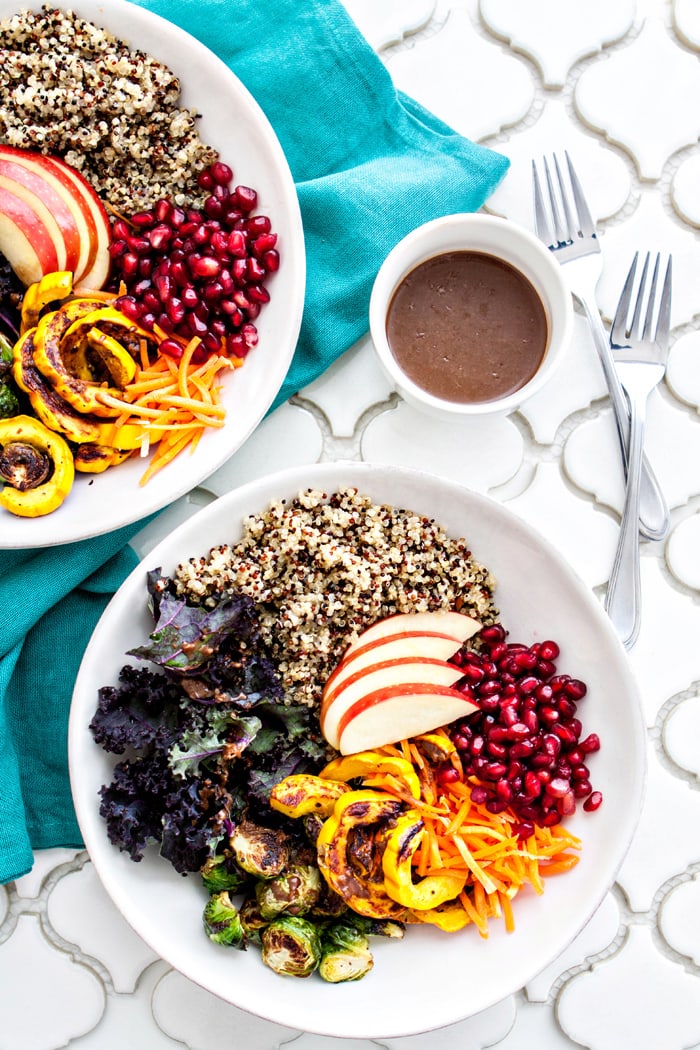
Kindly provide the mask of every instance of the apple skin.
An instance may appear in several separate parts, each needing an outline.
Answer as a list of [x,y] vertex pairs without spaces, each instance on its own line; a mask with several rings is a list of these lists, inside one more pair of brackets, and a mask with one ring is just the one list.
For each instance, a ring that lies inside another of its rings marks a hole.
[[[32,273],[32,279],[28,280],[13,268],[27,285],[47,273],[67,269],[73,271],[75,284],[95,289],[103,287],[109,275],[110,265],[109,246],[111,238],[111,228],[107,213],[95,191],[79,172],[58,158],[0,144],[0,179],[12,178],[18,188],[16,195],[32,194],[32,199],[39,202],[35,209],[41,222],[47,226],[55,242],[60,235],[60,244],[56,244],[56,260],[49,265],[41,264],[41,271],[24,266],[23,273]],[[42,260],[42,251],[34,250],[37,257]],[[37,229],[36,237],[39,242],[44,241]]]
[[448,611],[425,611],[427,612],[403,613],[384,618],[368,628],[349,646],[344,654],[344,659],[358,648],[372,641],[408,631],[434,632],[451,635],[457,644],[456,649],[483,626],[475,619],[464,614]]
[[54,272],[60,268],[55,243],[49,231],[39,219],[35,210],[21,198],[0,186],[0,249],[19,279],[27,286],[38,280],[46,273]]
[[64,245],[65,259],[63,269],[75,272],[79,262],[84,241],[76,222],[75,214],[62,195],[57,191],[56,186],[30,167],[4,158],[0,151],[0,181],[15,192],[13,184],[21,187],[30,193],[48,209],[58,229]]
[[72,182],[93,217],[96,234],[95,253],[90,266],[83,272],[76,275],[76,284],[80,283],[86,288],[99,289],[103,287],[109,275],[111,261],[109,253],[111,238],[111,226],[105,207],[95,191],[79,171],[57,158],[52,156],[45,158],[57,172],[61,173]]
[[369,693],[357,700],[345,711],[338,724],[338,750],[344,755],[372,749],[425,733],[464,717],[479,709],[459,691],[449,687],[419,682],[384,687]]
[[[365,697],[383,690],[409,686],[423,688],[450,687],[464,675],[462,669],[441,660],[424,657],[408,656],[370,665],[345,681],[334,694],[331,700],[321,709],[320,720],[321,731],[329,743],[337,749],[339,745],[339,727],[346,712]],[[399,735],[383,742],[388,743],[403,738]]]
[[372,665],[407,658],[428,658],[447,661],[459,650],[452,636],[434,633],[406,631],[408,632],[377,639],[353,651],[341,660],[328,679],[324,688],[321,705],[321,713],[331,703],[342,684],[353,679],[360,672]]

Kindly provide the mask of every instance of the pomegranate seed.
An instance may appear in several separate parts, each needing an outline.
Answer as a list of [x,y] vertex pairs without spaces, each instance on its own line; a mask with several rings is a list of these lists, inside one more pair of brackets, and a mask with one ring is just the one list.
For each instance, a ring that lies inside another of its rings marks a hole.
[[508,780],[503,778],[496,782],[495,788],[496,794],[500,800],[506,803],[506,804],[511,802],[513,797],[513,790]]
[[243,358],[249,350],[243,338],[239,333],[231,334],[226,337],[226,352],[229,356]]
[[255,237],[251,246],[253,256],[258,260],[262,260],[265,254],[275,248],[277,241],[277,235],[271,232],[267,232]]
[[537,662],[535,669],[541,679],[549,679],[555,672],[556,668],[553,662],[543,659],[540,657]]
[[575,798],[585,798],[592,792],[592,786],[590,780],[586,779],[582,779],[574,783],[573,787],[573,791]]
[[481,629],[480,636],[481,640],[487,643],[499,643],[505,641],[506,633],[501,624],[493,624]]
[[190,269],[193,274],[199,277],[206,278],[216,277],[220,273],[221,267],[220,261],[212,256],[201,256],[203,257],[193,259],[190,265]]
[[463,678],[473,684],[481,682],[484,678],[484,672],[482,668],[475,664],[466,664],[463,669]]
[[542,659],[550,661],[556,660],[560,654],[560,647],[555,641],[549,640],[541,642],[539,649],[539,655]]
[[485,745],[485,738],[480,734],[473,737],[470,744],[470,750],[472,755],[476,757],[481,754]]
[[210,167],[200,172],[197,179],[197,184],[199,188],[208,191],[212,189],[214,185],[214,179]]
[[514,666],[519,670],[531,670],[536,666],[537,660],[537,656],[528,650],[524,651],[516,652],[513,659]]
[[224,213],[224,203],[215,196],[208,196],[203,203],[203,210],[208,217],[216,219],[220,219]]
[[495,762],[487,762],[484,768],[484,775],[487,780],[498,780],[506,774],[507,770],[507,766],[501,762],[493,761]]
[[494,695],[500,691],[500,683],[495,679],[486,679],[480,683],[476,691],[479,697],[486,697]]
[[540,684],[540,680],[533,675],[527,675],[520,679],[518,686],[518,692],[522,695],[527,695],[535,691]]
[[584,754],[588,754],[600,750],[600,740],[597,734],[591,733],[579,744],[580,748]]
[[213,187],[212,196],[218,200],[223,204],[227,201],[230,195],[230,192],[227,186],[218,184]]
[[188,309],[193,309],[199,302],[199,295],[193,286],[188,284],[182,288],[181,297],[184,304]]
[[532,772],[527,772],[523,779],[523,791],[527,798],[536,798],[541,794],[542,788],[542,782],[538,776]]
[[562,778],[553,778],[548,785],[547,790],[549,794],[557,798],[563,797],[570,789],[570,782]]
[[593,791],[589,797],[583,802],[583,809],[587,812],[591,812],[597,810],[602,803],[603,799],[602,793],[599,791]]
[[[257,193],[254,189],[244,186],[236,186],[233,191],[232,196],[235,206],[241,210],[244,214],[252,211],[257,205]],[[261,230],[258,232],[270,232],[267,230]]]
[[177,360],[181,359],[184,347],[176,341],[171,339],[164,339],[159,345],[159,351]]
[[565,691],[570,698],[576,701],[583,699],[587,692],[587,687],[584,682],[577,679],[570,679],[566,684]]
[[258,330],[254,324],[247,323],[242,326],[241,332],[248,347],[253,347],[257,345],[259,338]]
[[118,240],[112,240],[108,250],[111,258],[115,259],[124,254],[127,249],[126,240],[120,239]]
[[514,759],[527,759],[533,756],[536,749],[536,745],[532,739],[528,739],[517,742],[510,748],[510,756]]
[[535,697],[538,702],[545,704],[552,700],[554,694],[551,686],[547,683],[541,683],[535,691]]
[[463,733],[453,733],[451,739],[456,748],[460,751],[465,751],[469,749],[469,740]]
[[569,790],[559,800],[557,804],[557,811],[563,816],[567,816],[573,814],[576,808],[576,801],[573,791]]
[[541,821],[542,825],[546,827],[553,826],[561,822],[562,816],[555,808],[544,814]]
[[171,227],[162,223],[153,227],[148,233],[148,242],[153,249],[160,252],[170,241],[172,237],[172,231]]
[[118,298],[115,302],[115,307],[128,318],[135,321],[140,317],[140,309],[136,299],[131,296],[126,295]]
[[557,698],[555,706],[561,718],[565,720],[570,720],[575,715],[576,709],[576,704],[565,696]]
[[534,833],[535,829],[534,824],[530,821],[523,821],[514,827],[515,833],[518,839],[524,840],[530,838]]
[[112,239],[123,240],[125,241],[131,234],[131,230],[129,224],[123,220],[119,219],[112,224]]
[[227,186],[233,178],[233,172],[230,166],[220,161],[215,161],[209,169],[213,182],[221,186]]
[[472,789],[470,797],[473,802],[478,805],[483,805],[489,798],[489,792],[485,787],[476,785]]
[[489,739],[486,746],[486,749],[490,756],[499,760],[505,758],[507,754],[507,749],[505,745]]
[[165,304],[166,314],[168,318],[174,325],[178,325],[183,321],[186,311],[182,300],[175,297],[170,297]]
[[170,203],[167,199],[161,197],[155,204],[153,208],[153,212],[156,222],[161,223],[166,223],[170,219],[172,207]]

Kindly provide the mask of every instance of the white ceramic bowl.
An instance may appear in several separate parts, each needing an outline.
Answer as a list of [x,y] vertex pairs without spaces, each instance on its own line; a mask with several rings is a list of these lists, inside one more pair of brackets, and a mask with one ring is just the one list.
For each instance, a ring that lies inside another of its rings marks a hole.
[[[123,0],[75,0],[70,9],[125,40],[133,48],[144,50],[164,62],[179,76],[182,87],[181,104],[202,114],[198,125],[201,137],[220,151],[222,158],[233,167],[236,182],[256,188],[259,196],[258,212],[269,215],[278,238],[282,262],[279,271],[269,280],[270,300],[258,317],[259,342],[242,367],[222,380],[222,401],[228,411],[225,427],[204,434],[194,453],[180,455],[142,487],[138,484],[148,462],[136,457],[99,475],[80,475],[64,504],[53,513],[37,519],[18,518],[0,509],[0,548],[45,547],[101,534],[145,517],[180,497],[209,476],[239,448],[262,419],[277,394],[287,372],[297,342],[303,308],[305,284],[305,247],[296,189],[284,154],[270,123],[252,96],[225,64],[199,42],[164,19]],[[38,0],[23,4],[15,0],[0,0],[0,18],[24,8],[40,9]]]
[[[210,504],[162,541],[127,579],[106,610],[88,646],[76,684],[69,728],[69,753],[73,794],[84,840],[100,878],[118,908],[153,950],[193,981],[239,1007],[289,1028],[337,1037],[378,1039],[408,1035],[454,1023],[489,1007],[519,989],[559,955],[577,935],[604,898],[627,851],[640,811],[645,771],[645,731],[637,689],[624,651],[598,601],[551,545],[502,505],[451,482],[410,470],[356,463],[326,463],[292,469],[253,482]],[[451,935],[428,927],[409,927],[403,942],[373,937],[374,970],[364,980],[339,986],[326,984],[316,975],[304,980],[279,977],[264,966],[255,947],[243,953],[213,945],[202,932],[201,913],[206,896],[197,876],[182,878],[152,847],[138,864],[110,844],[99,811],[99,787],[111,780],[112,759],[96,745],[88,729],[101,685],[115,684],[127,650],[144,642],[153,624],[146,607],[146,570],[161,567],[167,574],[189,556],[206,554],[211,546],[239,539],[244,516],[266,510],[271,500],[294,496],[309,486],[329,493],[342,486],[354,486],[377,502],[410,508],[443,524],[452,537],[465,537],[476,558],[489,567],[498,580],[496,599],[512,641],[557,640],[561,647],[558,669],[587,681],[589,692],[579,709],[585,732],[598,732],[603,746],[590,760],[592,784],[605,795],[603,805],[592,815],[578,810],[567,824],[584,842],[580,863],[568,873],[547,881],[543,897],[524,889],[514,902],[515,932],[509,935],[498,921],[492,921],[488,940],[481,939],[473,927]]]
[[[554,372],[571,337],[573,322],[572,298],[563,281],[560,266],[546,247],[531,233],[523,227],[506,219],[481,213],[447,215],[422,225],[403,238],[387,256],[375,279],[370,302],[369,315],[371,337],[380,362],[390,379],[407,401],[432,412],[452,416],[479,416],[496,413],[507,414],[517,409],[524,400],[542,388]],[[394,294],[402,280],[420,264],[444,253],[471,251],[491,255],[511,265],[529,280],[544,306],[548,329],[547,343],[543,360],[533,377],[516,391],[494,400],[479,402],[469,402],[445,400],[426,391],[404,372],[391,350],[387,336],[387,313]]]

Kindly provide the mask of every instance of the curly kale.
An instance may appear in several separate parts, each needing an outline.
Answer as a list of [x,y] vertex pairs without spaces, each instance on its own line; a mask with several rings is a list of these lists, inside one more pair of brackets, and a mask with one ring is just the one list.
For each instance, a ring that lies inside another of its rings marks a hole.
[[149,574],[148,586],[156,626],[148,643],[130,652],[157,665],[158,671],[126,665],[120,672],[118,686],[102,686],[90,728],[97,743],[108,753],[130,755],[115,766],[112,783],[101,788],[101,810],[110,840],[138,862],[149,844],[160,844],[160,852],[179,872],[198,871],[213,854],[222,838],[250,809],[270,816],[269,795],[271,787],[289,773],[317,770],[326,758],[313,713],[306,708],[285,708],[280,678],[259,637],[255,605],[247,598],[230,598],[212,610],[187,605],[173,595],[171,582],[157,572]]

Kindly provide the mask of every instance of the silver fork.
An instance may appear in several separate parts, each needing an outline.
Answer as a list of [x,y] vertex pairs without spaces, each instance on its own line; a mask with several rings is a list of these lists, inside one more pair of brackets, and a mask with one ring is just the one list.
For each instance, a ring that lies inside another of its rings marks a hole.
[[618,545],[605,601],[605,608],[626,648],[630,648],[638,637],[641,609],[641,593],[638,522],[641,468],[647,398],[664,376],[668,353],[671,297],[672,261],[669,257],[659,299],[658,294],[660,258],[657,254],[649,284],[650,255],[646,254],[631,321],[629,317],[638,259],[636,254],[623,289],[612,326],[610,340],[619,377],[630,403],[630,437],[627,485]]
[[[626,472],[629,443],[629,408],[615,368],[606,331],[596,304],[595,291],[603,264],[599,240],[580,183],[568,154],[564,153],[571,190],[567,188],[557,156],[553,156],[555,179],[545,157],[543,161],[549,207],[545,207],[545,201],[536,165],[532,162],[535,226],[538,237],[547,245],[563,265],[563,271],[571,292],[583,309],[590,327],[605,377],[613,408],[622,454],[623,465]],[[669,512],[658,482],[645,456],[643,457],[638,528],[645,538],[655,540],[664,539],[669,527]]]

